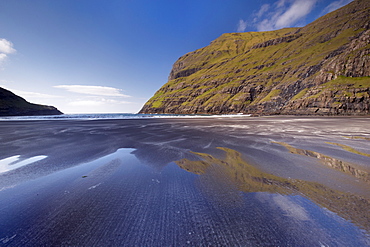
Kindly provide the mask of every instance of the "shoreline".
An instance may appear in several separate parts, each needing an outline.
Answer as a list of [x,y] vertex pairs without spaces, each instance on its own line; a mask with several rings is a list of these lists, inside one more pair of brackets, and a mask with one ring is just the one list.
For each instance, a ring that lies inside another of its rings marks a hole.
[[71,114],[53,115],[31,116],[0,116],[0,122],[5,121],[23,121],[46,120],[97,120],[104,119],[108,120],[131,119],[176,119],[209,118],[269,118],[267,117],[274,118],[326,118],[370,118],[370,115],[264,115],[242,114],[221,114],[217,115],[197,114],[143,114],[121,113],[111,113],[107,114]]
[[[365,156],[370,148],[370,120],[360,117],[339,118],[325,117],[268,117],[253,117],[173,118],[76,120],[12,121],[0,121],[0,163],[7,161],[9,166],[25,163],[16,169],[0,173],[0,220],[8,230],[0,235],[0,243],[6,239],[15,246],[20,243],[54,245],[76,245],[101,244],[110,239],[116,244],[168,245],[173,244],[186,245],[187,241],[196,245],[237,243],[254,244],[242,232],[257,236],[257,241],[278,241],[282,246],[292,242],[297,245],[322,243],[343,245],[370,244],[370,239],[360,232],[370,232],[365,202],[370,202],[370,157]],[[354,207],[348,207],[350,201],[355,202]],[[151,232],[164,238],[158,239]],[[273,229],[279,229],[277,236]]]

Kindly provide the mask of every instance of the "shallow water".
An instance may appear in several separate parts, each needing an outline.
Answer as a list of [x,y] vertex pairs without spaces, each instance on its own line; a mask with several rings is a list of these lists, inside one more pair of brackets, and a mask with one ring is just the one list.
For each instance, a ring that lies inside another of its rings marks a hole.
[[[308,150],[344,161],[365,172],[370,164],[368,157],[346,151],[337,146],[324,143],[337,142],[368,150],[370,142],[362,138],[352,139],[342,137],[344,130],[333,118],[320,118],[320,136],[314,133],[316,119],[257,118],[253,119],[212,119],[184,119],[128,120],[0,122],[0,160],[14,162],[15,158],[32,162],[0,174],[0,245],[13,246],[244,246],[369,246],[369,184],[365,179],[329,166],[316,157],[291,152],[285,146],[273,142],[286,143],[300,150]],[[345,126],[346,135],[368,137],[369,119],[346,118],[349,124]],[[366,129],[358,132],[350,125],[362,126]],[[297,124],[306,131],[300,133],[292,125]],[[260,135],[256,125],[264,132]]]

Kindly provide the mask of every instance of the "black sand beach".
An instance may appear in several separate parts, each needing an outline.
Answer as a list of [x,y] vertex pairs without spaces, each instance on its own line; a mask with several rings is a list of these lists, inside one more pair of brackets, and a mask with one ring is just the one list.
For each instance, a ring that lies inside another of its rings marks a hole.
[[0,121],[0,245],[5,246],[370,246],[370,117],[249,117],[219,118],[206,118],[82,120]]

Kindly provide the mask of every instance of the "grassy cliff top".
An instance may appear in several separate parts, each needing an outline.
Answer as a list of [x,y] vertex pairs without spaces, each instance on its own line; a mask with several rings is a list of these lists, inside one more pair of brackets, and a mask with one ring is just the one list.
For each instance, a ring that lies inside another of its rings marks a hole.
[[196,113],[263,112],[266,107],[269,112],[278,112],[292,99],[300,98],[310,88],[318,86],[340,77],[343,82],[346,78],[370,76],[369,44],[370,36],[370,1],[356,0],[344,7],[322,17],[302,28],[287,28],[279,30],[265,32],[225,33],[205,47],[186,54],[178,59],[174,64],[168,80],[144,106],[141,112],[154,113]]

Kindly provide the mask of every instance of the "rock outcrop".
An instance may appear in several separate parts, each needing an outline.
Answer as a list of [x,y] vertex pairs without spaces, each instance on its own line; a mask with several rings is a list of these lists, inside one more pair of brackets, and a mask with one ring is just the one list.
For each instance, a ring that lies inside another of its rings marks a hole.
[[24,99],[5,89],[0,88],[0,116],[24,116],[47,115],[57,115],[64,114],[56,108],[52,106],[41,105],[29,103]]
[[366,115],[370,114],[370,1],[364,0],[355,0],[347,5],[318,19],[305,27],[299,28],[289,28],[266,32],[231,33],[222,35],[208,46],[182,56],[173,66],[169,79],[141,109],[141,113],[216,114],[244,113],[266,115],[273,114]]

